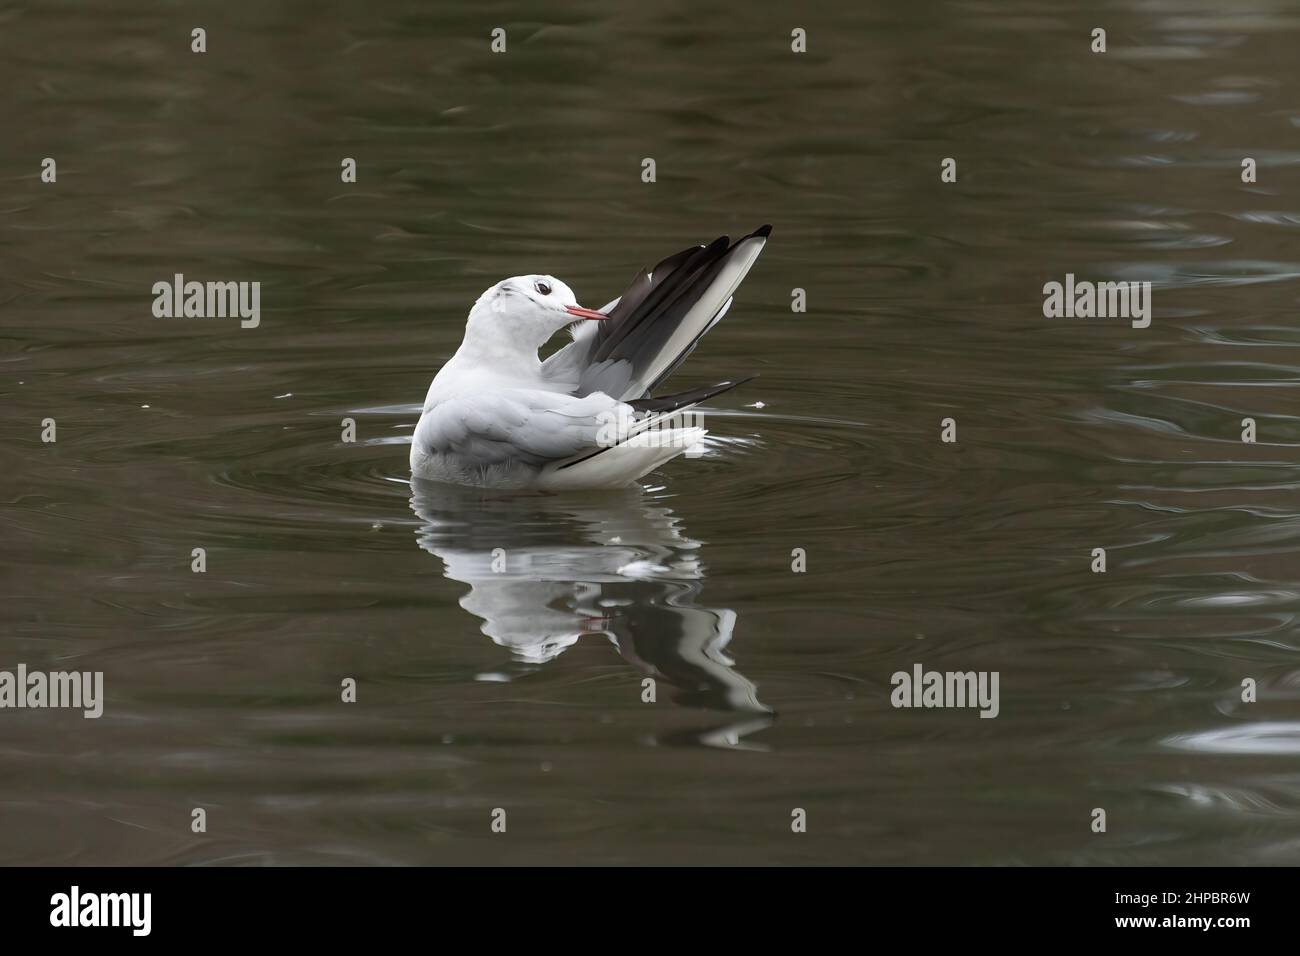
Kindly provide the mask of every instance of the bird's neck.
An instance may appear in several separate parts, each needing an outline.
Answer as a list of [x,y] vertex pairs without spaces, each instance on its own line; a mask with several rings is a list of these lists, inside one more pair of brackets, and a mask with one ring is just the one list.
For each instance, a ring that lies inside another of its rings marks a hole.
[[469,368],[479,368],[503,377],[520,378],[539,378],[541,365],[538,355],[538,345],[505,338],[489,329],[470,322],[463,341],[454,358],[457,363]]

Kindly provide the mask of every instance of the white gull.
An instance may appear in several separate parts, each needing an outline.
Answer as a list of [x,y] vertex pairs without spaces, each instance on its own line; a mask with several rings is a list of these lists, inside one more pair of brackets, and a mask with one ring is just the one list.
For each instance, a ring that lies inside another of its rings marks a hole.
[[[413,439],[409,463],[414,477],[465,485],[552,490],[603,488],[627,485],[699,443],[707,432],[697,426],[675,427],[680,413],[741,383],[731,380],[652,399],[651,391],[680,365],[698,342],[727,312],[735,291],[761,252],[772,227],[764,226],[732,244],[725,235],[706,246],[691,247],[638,274],[623,295],[598,311],[582,308],[568,285],[548,275],[525,275],[503,280],[484,292],[470,312],[462,345],[431,382]],[[558,331],[571,324],[572,342],[543,361],[537,351]]]

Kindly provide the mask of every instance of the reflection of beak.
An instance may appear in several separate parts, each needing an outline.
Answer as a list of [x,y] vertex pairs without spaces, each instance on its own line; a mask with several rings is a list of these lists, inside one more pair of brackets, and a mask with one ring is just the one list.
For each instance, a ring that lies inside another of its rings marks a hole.
[[594,320],[604,320],[609,317],[601,312],[580,307],[576,306],[566,306],[565,311],[574,316],[585,319]]

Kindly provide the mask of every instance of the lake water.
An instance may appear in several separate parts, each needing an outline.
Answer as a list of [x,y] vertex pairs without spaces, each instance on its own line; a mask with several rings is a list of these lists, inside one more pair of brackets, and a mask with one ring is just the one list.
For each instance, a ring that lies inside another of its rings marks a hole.
[[[105,713],[0,710],[0,860],[10,863],[242,864],[665,863],[1293,864],[1300,861],[1300,415],[1300,285],[1300,10],[1291,0],[1153,0],[1073,5],[1011,0],[796,8],[766,0],[729,12],[695,4],[438,5],[409,2],[184,6],[22,2],[0,9],[4,147],[0,154],[4,592],[0,667],[104,672]],[[760,375],[709,407],[709,453],[676,461],[626,492],[537,496],[409,484],[407,443],[429,380],[458,344],[469,304],[500,277],[549,271],[597,307],[662,255],[770,221],[775,233],[732,308],[670,385]],[[1043,317],[1043,284],[1066,277],[1152,282],[1152,323]],[[1000,713],[893,708],[890,675],[916,666],[1000,674]],[[261,321],[154,318],[151,286],[174,276],[261,283]],[[1090,52],[1092,28],[1107,29],[1107,53]],[[342,158],[357,159],[357,183],[340,182]],[[190,52],[194,26],[207,29],[207,53]],[[493,27],[506,29],[507,53],[489,51]],[[40,181],[42,158],[57,160],[57,182]],[[793,28],[806,29],[808,53],[791,52]]]

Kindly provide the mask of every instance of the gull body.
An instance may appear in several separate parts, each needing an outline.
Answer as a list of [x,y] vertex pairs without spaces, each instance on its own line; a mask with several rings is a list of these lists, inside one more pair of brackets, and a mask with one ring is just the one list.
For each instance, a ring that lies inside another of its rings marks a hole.
[[[707,434],[701,427],[674,427],[676,414],[739,384],[731,380],[655,399],[649,393],[685,359],[701,337],[724,316],[736,289],[763,248],[771,227],[765,226],[732,244],[725,236],[708,245],[689,248],[638,274],[624,294],[598,311],[582,308],[568,285],[550,275],[525,275],[503,280],[484,292],[469,313],[463,343],[430,384],[412,442],[410,464],[414,477],[463,485],[551,490],[617,487],[627,485],[692,447]],[[543,362],[537,352],[555,333],[569,326],[573,341]],[[647,430],[655,433],[653,442],[635,437]]]

